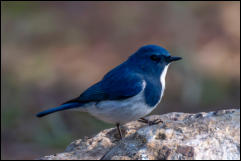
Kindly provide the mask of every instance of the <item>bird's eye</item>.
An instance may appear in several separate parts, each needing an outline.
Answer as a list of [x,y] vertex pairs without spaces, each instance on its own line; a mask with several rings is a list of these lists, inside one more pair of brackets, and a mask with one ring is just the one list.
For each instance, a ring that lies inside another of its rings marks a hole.
[[151,55],[150,58],[154,61],[159,61],[161,59],[156,55]]

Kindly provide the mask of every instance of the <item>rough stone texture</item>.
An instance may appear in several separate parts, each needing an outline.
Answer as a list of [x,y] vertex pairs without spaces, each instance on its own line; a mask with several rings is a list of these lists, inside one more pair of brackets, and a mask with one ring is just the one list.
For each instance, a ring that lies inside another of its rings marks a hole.
[[123,160],[136,159],[140,160],[153,159],[165,159],[169,160],[174,159],[196,159],[194,160],[203,159],[214,159],[218,160],[225,159],[240,159],[240,109],[233,109],[229,110],[222,110],[206,113],[203,112],[194,114],[180,113],[170,113],[162,115],[155,115],[146,117],[151,120],[156,119],[161,119],[165,122],[159,124],[150,126],[136,121],[131,122],[122,126],[122,131],[125,136],[123,140],[119,141],[117,132],[115,128],[108,129],[103,131],[91,138],[87,138],[74,141],[66,148],[65,152],[40,158],[41,159],[57,160],[72,159],[85,159],[87,160],[92,159]]

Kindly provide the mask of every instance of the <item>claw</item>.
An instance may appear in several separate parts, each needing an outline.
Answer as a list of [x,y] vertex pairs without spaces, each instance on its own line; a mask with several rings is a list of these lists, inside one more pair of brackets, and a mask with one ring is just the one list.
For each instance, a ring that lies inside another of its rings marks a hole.
[[151,121],[144,118],[141,118],[137,121],[142,122],[148,124],[149,126],[161,123],[162,123],[164,122],[160,119],[156,119]]

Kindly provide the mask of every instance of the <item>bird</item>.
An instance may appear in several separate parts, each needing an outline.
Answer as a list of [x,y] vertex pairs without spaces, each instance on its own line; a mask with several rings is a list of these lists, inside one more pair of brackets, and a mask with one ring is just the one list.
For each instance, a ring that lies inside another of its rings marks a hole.
[[145,45],[141,47],[131,55],[128,58],[128,59],[108,72],[101,80],[88,88],[81,94],[77,97],[63,103],[59,106],[42,111],[35,116],[42,117],[49,114],[60,111],[74,109],[84,112],[88,112],[89,113],[98,119],[108,123],[115,124],[121,140],[123,138],[120,126],[131,121],[134,121],[139,119],[147,123],[148,121],[144,117],[152,112],[160,102],[163,96],[165,88],[165,77],[170,63],[183,59],[181,57],[173,56],[164,48],[160,46],[151,44],[152,45]]

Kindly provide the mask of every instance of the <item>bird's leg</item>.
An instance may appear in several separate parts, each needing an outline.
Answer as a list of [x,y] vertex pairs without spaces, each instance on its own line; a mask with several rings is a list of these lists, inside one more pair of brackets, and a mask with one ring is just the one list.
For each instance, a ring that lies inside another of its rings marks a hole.
[[137,121],[145,123],[149,125],[153,125],[161,123],[162,123],[164,122],[160,119],[156,119],[152,121],[148,120],[144,118],[141,118]]
[[121,141],[122,139],[122,135],[120,127],[120,124],[118,123],[116,124],[117,128],[120,138]]

